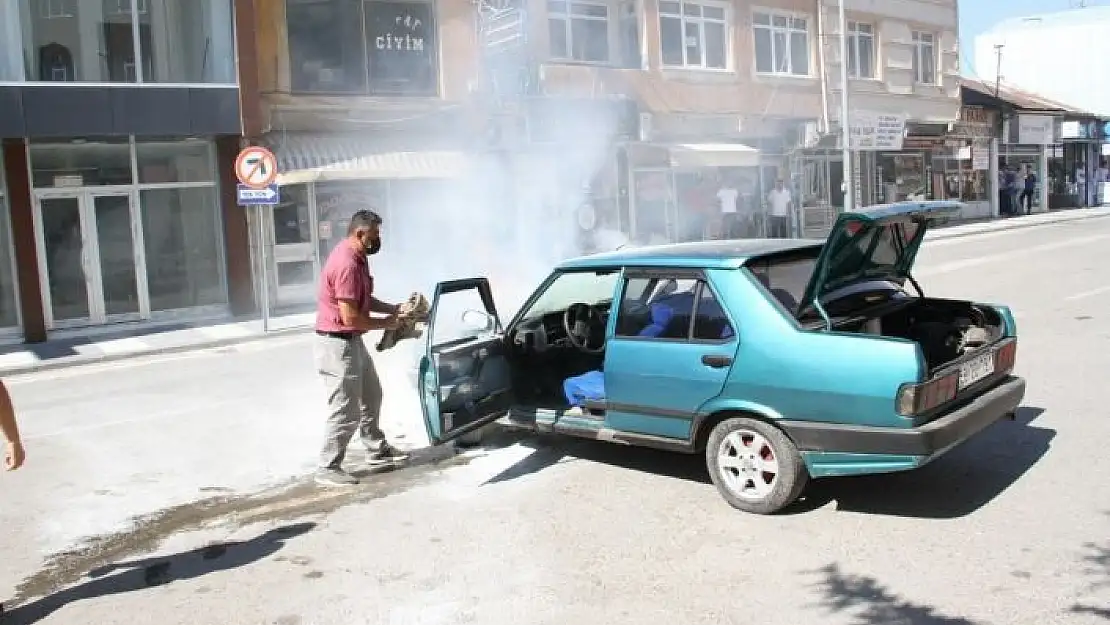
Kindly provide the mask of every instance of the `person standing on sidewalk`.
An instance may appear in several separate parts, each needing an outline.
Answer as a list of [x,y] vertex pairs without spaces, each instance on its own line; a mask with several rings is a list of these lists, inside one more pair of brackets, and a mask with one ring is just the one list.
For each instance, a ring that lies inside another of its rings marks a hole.
[[10,395],[5,385],[0,380],[0,436],[4,437],[5,445],[4,462],[6,470],[11,471],[18,469],[23,465],[25,458],[25,451],[23,447]]
[[789,219],[793,201],[790,191],[784,187],[784,182],[781,178],[776,181],[775,188],[768,194],[768,202],[770,206],[770,238],[789,238]]
[[[374,282],[369,270],[368,257],[380,251],[382,218],[371,210],[358,210],[351,218],[346,238],[338,243],[329,256],[319,280],[315,356],[318,371],[324,381],[328,403],[326,433],[316,478],[317,483],[329,486],[347,486],[359,484],[359,480],[343,470],[342,465],[348,444],[357,429],[367,452],[367,463],[372,466],[383,466],[402,461],[406,458],[388,443],[379,425],[383,390],[373,362],[363,340],[363,335],[369,331],[398,328],[398,306],[380,301],[373,296]],[[371,314],[386,315],[372,318]]]
[[1019,207],[1024,207],[1025,214],[1028,215],[1032,213],[1032,206],[1037,184],[1037,178],[1033,170],[1033,166],[1026,164],[1026,173],[1024,179],[1024,186],[1019,199]]

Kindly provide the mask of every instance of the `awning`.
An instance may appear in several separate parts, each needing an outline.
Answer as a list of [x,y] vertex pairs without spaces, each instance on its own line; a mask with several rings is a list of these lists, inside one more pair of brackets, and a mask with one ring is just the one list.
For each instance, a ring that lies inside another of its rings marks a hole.
[[413,150],[409,147],[401,148],[395,143],[343,135],[279,133],[266,142],[277,158],[279,174],[277,180],[281,186],[317,181],[341,180],[416,178],[459,178],[468,170],[470,159],[464,152],[444,149]]
[[668,146],[671,166],[678,168],[730,167],[758,167],[760,163],[760,151],[748,145],[727,143],[729,144],[676,144]]

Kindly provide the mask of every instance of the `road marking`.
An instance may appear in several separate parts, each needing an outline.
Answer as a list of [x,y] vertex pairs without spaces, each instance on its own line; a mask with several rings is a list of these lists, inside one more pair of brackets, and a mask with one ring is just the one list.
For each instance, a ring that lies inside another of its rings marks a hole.
[[1110,285],[1109,285],[1074,294],[1064,298],[1065,301],[1073,301],[1099,295],[1105,293],[1110,292]]
[[[194,406],[184,409],[164,411],[140,417],[100,422],[92,424],[59,429],[43,433],[29,433],[24,435],[24,440],[37,440],[70,435],[121,426],[138,424],[163,420],[169,418],[185,416],[191,413],[205,413],[234,404],[242,404],[242,400],[225,400],[220,402],[198,406]],[[245,411],[241,411],[238,417],[231,417],[231,421],[248,415]],[[230,419],[226,416],[221,415],[219,420],[224,423]]]

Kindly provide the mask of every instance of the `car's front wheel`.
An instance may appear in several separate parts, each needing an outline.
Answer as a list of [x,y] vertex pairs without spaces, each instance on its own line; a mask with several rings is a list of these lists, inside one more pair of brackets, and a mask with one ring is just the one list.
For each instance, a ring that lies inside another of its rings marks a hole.
[[765,422],[748,418],[729,418],[716,425],[709,436],[705,451],[707,465],[712,481],[726,501],[737,509],[756,514],[772,514],[793,503],[801,494],[809,478],[807,470],[795,445],[781,430]]

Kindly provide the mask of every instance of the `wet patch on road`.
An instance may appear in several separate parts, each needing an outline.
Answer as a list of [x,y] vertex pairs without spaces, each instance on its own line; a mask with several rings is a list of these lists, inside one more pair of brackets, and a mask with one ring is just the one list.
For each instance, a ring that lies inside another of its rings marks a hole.
[[[303,478],[253,495],[231,495],[215,496],[171,508],[133,520],[131,529],[87,541],[79,547],[56,554],[48,558],[39,572],[27,578],[17,586],[15,594],[7,603],[9,609],[36,597],[46,596],[81,581],[87,572],[109,565],[124,558],[153,551],[165,540],[175,534],[219,526],[243,527],[252,524],[327,514],[348,505],[365,503],[430,483],[446,469],[461,466],[524,437],[524,433],[500,434],[482,447],[458,454],[452,448],[432,448],[414,451],[407,465],[376,476],[358,486],[340,489],[324,489]],[[206,547],[202,554],[205,559],[219,558],[227,548],[217,544]],[[159,585],[159,571],[146,571],[150,585]],[[311,563],[310,559],[293,557],[289,561],[302,566]]]

